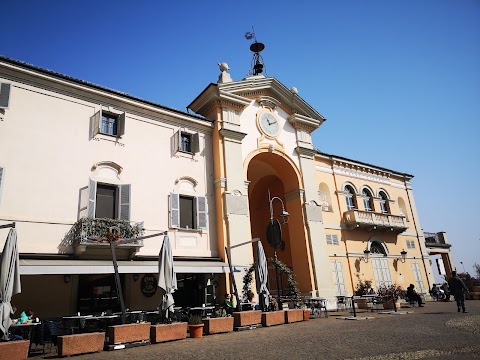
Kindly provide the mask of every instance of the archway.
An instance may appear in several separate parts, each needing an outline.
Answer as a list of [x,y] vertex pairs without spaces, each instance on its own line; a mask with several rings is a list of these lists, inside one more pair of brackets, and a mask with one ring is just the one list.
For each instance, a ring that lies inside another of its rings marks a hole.
[[[281,155],[265,151],[254,155],[248,163],[247,176],[249,183],[249,203],[251,232],[252,238],[260,238],[267,257],[274,257],[274,249],[267,243],[266,234],[266,229],[270,219],[269,190],[272,198],[276,196],[282,200],[286,210],[290,214],[288,224],[282,227],[282,237],[284,242],[277,251],[278,259],[287,265],[295,273],[301,292],[307,292],[313,290],[313,279],[306,231],[303,218],[301,187],[301,179],[295,165]],[[282,211],[282,203],[275,199],[272,203],[274,218]],[[274,272],[269,272],[269,288],[275,292],[277,289]],[[280,289],[286,289],[287,283],[286,279],[280,279]]]

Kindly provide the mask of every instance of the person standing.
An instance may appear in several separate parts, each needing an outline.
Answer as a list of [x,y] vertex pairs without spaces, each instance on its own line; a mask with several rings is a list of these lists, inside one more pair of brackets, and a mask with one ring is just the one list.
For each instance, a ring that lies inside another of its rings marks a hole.
[[456,271],[452,271],[452,277],[448,280],[448,284],[451,295],[452,293],[457,304],[457,311],[460,312],[462,308],[463,313],[467,313],[465,306],[465,292],[469,291],[463,280],[458,277]]

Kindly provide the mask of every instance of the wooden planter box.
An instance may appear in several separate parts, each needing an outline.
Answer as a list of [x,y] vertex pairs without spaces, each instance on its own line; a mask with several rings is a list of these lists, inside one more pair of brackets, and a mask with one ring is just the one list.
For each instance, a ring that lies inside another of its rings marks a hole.
[[304,309],[303,312],[303,319],[304,321],[308,321],[310,319],[311,311],[310,309]]
[[216,318],[211,318],[203,319],[204,327],[204,334],[210,334],[230,332],[233,331],[234,321],[234,317],[220,317]]
[[303,321],[303,314],[304,310],[302,309],[288,309],[290,310],[285,310],[285,323],[291,323],[296,322]]
[[88,333],[58,336],[57,340],[58,348],[58,353],[59,357],[84,354],[89,353],[97,352],[101,352],[104,348],[105,336],[105,332],[98,332],[94,333]]
[[140,324],[126,324],[110,326],[108,327],[109,341],[108,340],[109,345],[137,342],[150,342],[150,331],[151,323],[142,323]]
[[261,322],[261,316],[262,312],[259,310],[255,310],[253,311],[249,311],[235,312],[233,313],[234,321],[234,326],[236,327],[240,327],[260,324]]
[[151,325],[150,330],[150,340],[152,344],[158,343],[176,340],[185,339],[187,335],[187,322],[179,322],[177,323],[167,324]]
[[2,359],[18,360],[23,359],[27,359],[29,350],[30,342],[29,340],[20,340],[18,341],[14,341],[0,342],[0,353]]
[[285,313],[284,309],[279,311],[265,312],[261,314],[261,316],[262,326],[266,327],[271,326],[283,324],[285,324]]

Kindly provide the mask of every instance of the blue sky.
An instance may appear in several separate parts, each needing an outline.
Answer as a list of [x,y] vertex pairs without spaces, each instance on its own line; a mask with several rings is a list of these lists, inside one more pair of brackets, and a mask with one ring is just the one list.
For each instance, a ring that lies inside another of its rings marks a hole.
[[458,269],[473,272],[472,265],[480,262],[480,245],[479,212],[476,208],[480,168],[480,0],[392,0],[288,1],[256,1],[248,3],[209,1],[48,1],[27,0],[2,3],[2,36],[0,54],[9,57],[182,110],[211,82],[216,82],[219,73],[217,62],[228,62],[234,81],[244,78],[250,67],[251,55],[244,33],[254,26],[258,40],[267,46],[262,53],[268,75],[275,77],[288,87],[297,86],[300,96],[328,119],[314,134],[314,144],[320,150],[414,175],[413,187],[422,227],[429,232],[446,231],[453,246],[454,259]]

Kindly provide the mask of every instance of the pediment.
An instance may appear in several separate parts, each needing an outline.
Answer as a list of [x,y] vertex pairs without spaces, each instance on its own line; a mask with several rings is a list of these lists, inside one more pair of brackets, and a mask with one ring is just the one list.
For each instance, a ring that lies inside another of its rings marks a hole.
[[211,112],[211,108],[215,106],[227,106],[235,109],[241,111],[253,101],[257,101],[266,106],[279,106],[290,115],[298,115],[302,118],[308,118],[310,122],[318,127],[326,120],[322,115],[306,102],[297,94],[292,93],[289,89],[273,77],[255,76],[239,81],[225,83],[211,84],[187,107],[200,115],[207,116]]

